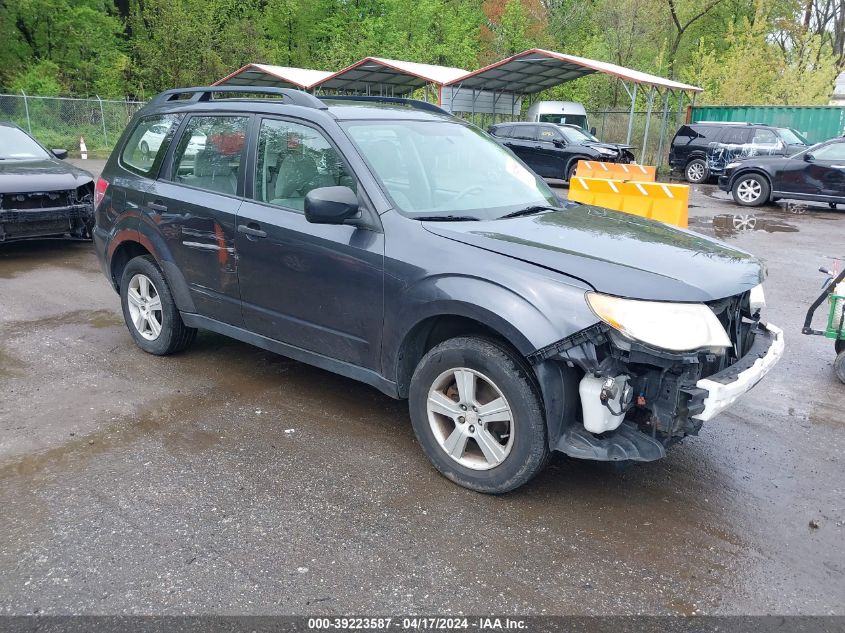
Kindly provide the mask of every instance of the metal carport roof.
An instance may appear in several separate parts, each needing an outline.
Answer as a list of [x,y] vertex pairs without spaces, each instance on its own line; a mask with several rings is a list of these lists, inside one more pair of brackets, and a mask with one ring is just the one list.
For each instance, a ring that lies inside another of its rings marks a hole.
[[560,84],[597,72],[610,75],[634,84],[643,84],[657,88],[694,92],[702,92],[701,88],[631,69],[611,63],[536,48],[530,49],[444,83],[465,88],[501,91],[518,94],[534,94]]
[[445,84],[469,73],[464,69],[374,57],[367,57],[317,82],[313,87],[319,89],[359,92],[369,94],[374,92],[394,94],[406,94],[429,84]]
[[316,83],[332,75],[332,72],[300,68],[251,63],[246,65],[216,82],[212,85],[258,86],[271,87],[309,89]]

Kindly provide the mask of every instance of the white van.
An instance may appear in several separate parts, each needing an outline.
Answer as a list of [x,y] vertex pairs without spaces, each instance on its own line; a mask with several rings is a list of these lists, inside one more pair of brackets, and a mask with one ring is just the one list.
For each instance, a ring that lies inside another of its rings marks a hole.
[[528,109],[526,120],[533,122],[540,122],[576,125],[585,132],[595,135],[595,129],[589,128],[586,110],[582,104],[576,102],[562,101],[538,101]]

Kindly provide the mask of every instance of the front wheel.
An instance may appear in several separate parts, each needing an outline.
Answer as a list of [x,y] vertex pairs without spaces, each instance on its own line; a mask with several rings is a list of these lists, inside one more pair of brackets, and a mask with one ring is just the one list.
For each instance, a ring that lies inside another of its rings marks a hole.
[[566,176],[566,183],[570,183],[575,176],[577,171],[578,159],[577,159],[572,162],[568,168]]
[[471,337],[459,337],[441,343],[428,352],[419,363],[412,378],[409,401],[410,413],[415,434],[427,456],[440,473],[461,486],[484,493],[501,494],[515,489],[532,479],[547,463],[549,455],[546,428],[541,400],[531,370],[518,354],[494,340]]
[[740,175],[734,182],[732,188],[732,196],[737,203],[743,206],[759,206],[767,202],[769,198],[770,190],[768,182],[764,177],[757,174]]
[[187,327],[183,322],[166,280],[151,256],[141,256],[130,260],[123,272],[120,284],[120,294],[123,313],[126,324],[135,342],[142,350],[154,355],[168,355],[185,349],[192,343],[196,335],[196,329]]

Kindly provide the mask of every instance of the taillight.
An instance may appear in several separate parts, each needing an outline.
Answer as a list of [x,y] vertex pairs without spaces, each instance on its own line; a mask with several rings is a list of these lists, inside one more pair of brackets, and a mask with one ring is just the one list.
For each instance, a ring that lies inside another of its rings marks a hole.
[[96,210],[103,199],[108,188],[109,184],[105,179],[99,178],[96,184],[94,195],[94,209]]

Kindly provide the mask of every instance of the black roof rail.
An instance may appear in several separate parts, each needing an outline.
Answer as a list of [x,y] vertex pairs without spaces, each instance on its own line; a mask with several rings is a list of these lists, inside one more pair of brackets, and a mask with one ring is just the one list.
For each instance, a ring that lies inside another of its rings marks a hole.
[[382,103],[391,103],[405,105],[418,109],[452,116],[449,112],[438,106],[419,100],[400,97],[352,95],[342,95],[334,96],[324,95],[324,99],[331,100],[354,101],[358,101]]
[[214,93],[258,94],[282,97],[285,103],[319,109],[327,109],[326,105],[318,98],[306,92],[294,89],[269,87],[239,86],[208,86],[204,87],[178,88],[165,91],[154,97],[150,103],[154,105],[180,100],[180,96],[188,94],[192,95],[188,102],[199,102],[210,101]]

